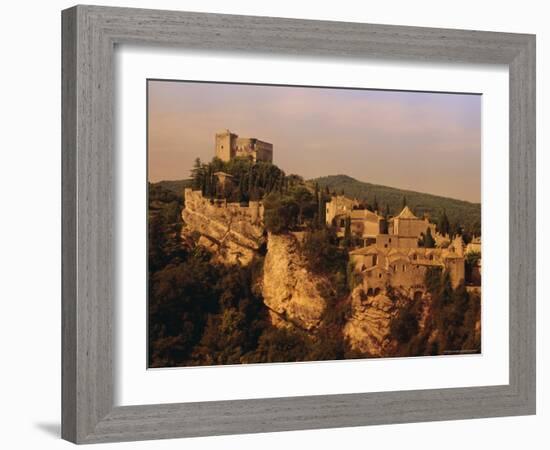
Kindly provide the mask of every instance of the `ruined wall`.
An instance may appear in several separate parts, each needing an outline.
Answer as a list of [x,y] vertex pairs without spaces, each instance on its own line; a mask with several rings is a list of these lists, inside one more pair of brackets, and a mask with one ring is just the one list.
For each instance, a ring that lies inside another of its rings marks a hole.
[[273,161],[273,145],[269,143],[257,140],[256,145],[256,161],[262,161],[272,163]]
[[202,196],[201,192],[188,188],[184,190],[185,202],[185,207],[182,212],[182,216],[184,223],[183,233],[189,235],[196,233],[200,234],[199,243],[214,252],[219,261],[230,264],[249,264],[265,240],[263,222],[263,205],[258,202],[250,202],[248,206],[242,206],[237,203],[228,203],[224,201],[212,202]]
[[236,156],[251,157],[255,162],[257,161],[272,162],[273,158],[273,145],[255,138],[240,138],[240,137],[235,140]]

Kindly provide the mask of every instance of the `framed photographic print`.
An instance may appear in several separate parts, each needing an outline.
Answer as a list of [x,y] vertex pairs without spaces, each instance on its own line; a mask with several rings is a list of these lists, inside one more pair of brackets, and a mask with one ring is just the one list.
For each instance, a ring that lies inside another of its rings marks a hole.
[[527,414],[535,413],[535,37],[529,35],[85,6],[63,10],[63,438],[80,443],[244,433]]

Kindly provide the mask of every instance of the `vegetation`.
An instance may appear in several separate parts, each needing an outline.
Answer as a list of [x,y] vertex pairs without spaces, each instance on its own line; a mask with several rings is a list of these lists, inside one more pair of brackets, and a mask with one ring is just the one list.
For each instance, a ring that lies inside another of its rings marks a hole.
[[282,192],[277,191],[271,192],[263,199],[264,211],[264,223],[267,230],[274,233],[281,233],[296,230],[311,230],[325,228],[325,206],[330,197],[326,193],[320,192],[318,186],[314,190],[302,182],[302,184],[295,183],[290,185],[287,189]]
[[[481,306],[479,294],[474,292],[469,293],[463,283],[454,290],[451,285],[449,274],[439,268],[429,268],[426,273],[425,282],[431,301],[429,307],[420,299],[416,300],[405,299],[405,303],[391,323],[391,333],[398,343],[396,355],[400,356],[415,355],[433,355],[467,353],[477,353],[481,351],[480,331],[477,327],[480,320],[480,310]],[[424,329],[420,332],[419,323],[422,313],[426,313]]]
[[477,252],[471,252],[465,255],[465,274],[466,282],[471,284],[478,285],[481,283],[480,274],[476,274],[474,269],[476,268],[478,264],[481,259],[481,253]]
[[[267,162],[254,162],[248,158],[235,158],[227,162],[215,157],[210,163],[203,163],[197,157],[192,172],[192,185],[194,189],[200,189],[204,196],[212,198],[223,198],[233,202],[241,202],[256,201],[273,192],[284,193],[294,181],[286,177],[284,172],[275,165]],[[232,182],[221,188],[216,176],[216,172],[223,172],[230,175]]]
[[348,253],[345,248],[340,246],[335,231],[324,227],[307,233],[301,247],[303,253],[307,262],[307,267],[309,271],[315,274],[324,276],[328,281],[329,289],[322,293],[324,298],[331,304],[335,305],[344,297],[349,293],[348,272]]
[[436,242],[431,233],[431,229],[429,228],[428,228],[425,233],[421,233],[421,237],[418,241],[418,245],[419,247],[430,248],[435,248],[435,246]]
[[[466,242],[479,231],[480,205],[363,183],[344,176],[326,177],[308,183],[296,174],[287,175],[275,165],[238,158],[225,163],[215,157],[210,163],[203,163],[197,159],[190,180],[159,182],[148,186],[148,272],[149,367],[157,367],[295,361],[328,360],[369,356],[350,349],[343,336],[343,329],[350,315],[349,294],[360,281],[349,260],[348,251],[355,244],[350,221],[345,222],[343,237],[337,238],[334,228],[325,226],[326,203],[333,191],[359,198],[368,209],[380,211],[386,221],[406,204],[417,212],[428,211],[436,218],[438,230],[452,235],[460,233]],[[212,254],[198,244],[197,238],[181,238],[181,211],[184,206],[183,189],[190,186],[201,191],[207,197],[235,202],[263,201],[265,229],[272,233],[305,232],[301,250],[310,272],[321,276],[325,281],[317,286],[327,305],[319,330],[312,334],[298,328],[280,329],[273,327],[258,284],[263,271],[263,258],[260,254],[249,266],[225,266],[212,261]],[[429,268],[424,281],[431,300],[428,307],[425,298],[405,299],[391,288],[387,293],[400,307],[390,324],[390,332],[396,343],[395,356],[428,355],[480,350],[480,332],[475,329],[480,317],[480,299],[478,294],[468,292],[463,285],[452,289],[448,273]],[[229,174],[232,181],[221,188],[215,177],[216,171]],[[429,229],[418,244],[425,247],[435,247],[434,239]],[[466,266],[467,277],[477,263],[479,255],[468,255]],[[468,221],[463,227],[458,225],[459,219]]]
[[[232,266],[228,267],[212,262],[210,253],[194,242],[182,242],[180,235],[182,224],[180,212],[183,205],[183,196],[161,184],[149,184],[149,275],[148,296],[149,346],[148,361],[149,367],[172,367],[181,366],[340,359],[349,351],[342,336],[342,330],[349,306],[344,300],[349,291],[346,283],[347,254],[339,245],[333,232],[315,225],[319,208],[314,193],[306,194],[300,181],[295,178],[289,183],[288,194],[271,193],[279,206],[273,210],[279,211],[283,204],[291,209],[290,218],[280,230],[296,225],[299,217],[308,222],[311,232],[305,244],[311,270],[330,275],[332,289],[324,291],[329,303],[316,337],[298,329],[277,329],[271,325],[260,291],[256,287],[264,263],[260,256],[247,267]],[[318,191],[317,199],[323,197]]]

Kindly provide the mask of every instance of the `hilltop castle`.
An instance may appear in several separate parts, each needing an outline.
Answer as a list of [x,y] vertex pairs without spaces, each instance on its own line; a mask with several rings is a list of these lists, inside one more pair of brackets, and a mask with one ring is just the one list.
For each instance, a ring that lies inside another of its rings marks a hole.
[[229,161],[236,157],[247,157],[251,159],[255,162],[261,161],[265,162],[272,163],[273,159],[273,144],[254,138],[243,138],[234,133],[229,130],[225,130],[215,135],[215,152],[216,156],[223,161]]

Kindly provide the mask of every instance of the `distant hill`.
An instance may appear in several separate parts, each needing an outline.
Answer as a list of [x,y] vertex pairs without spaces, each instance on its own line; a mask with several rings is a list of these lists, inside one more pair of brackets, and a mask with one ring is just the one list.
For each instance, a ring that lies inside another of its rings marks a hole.
[[478,233],[481,222],[481,204],[423,193],[406,190],[359,181],[346,175],[332,175],[309,180],[310,183],[318,183],[321,188],[328,186],[330,191],[340,194],[343,189],[346,196],[367,202],[367,203],[373,205],[375,197],[382,212],[384,212],[387,204],[391,215],[396,215],[401,211],[404,197],[406,198],[407,205],[418,215],[428,214],[432,222],[436,222],[444,209],[451,223],[459,223],[469,231]]
[[191,187],[192,183],[192,179],[185,179],[181,180],[165,180],[157,182],[151,183],[152,185],[160,187],[175,193],[179,196],[183,197],[183,190],[187,187]]

